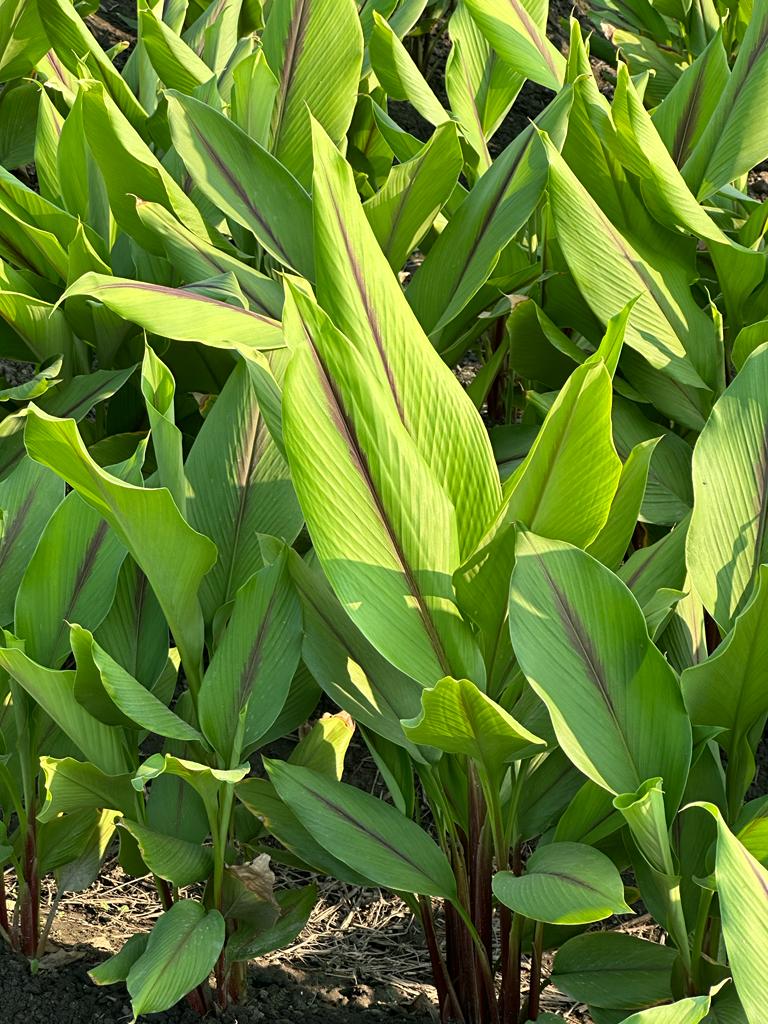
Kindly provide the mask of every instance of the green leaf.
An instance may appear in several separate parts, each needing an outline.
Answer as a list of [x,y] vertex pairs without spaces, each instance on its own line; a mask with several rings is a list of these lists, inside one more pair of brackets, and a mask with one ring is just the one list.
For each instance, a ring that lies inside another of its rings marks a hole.
[[448,753],[466,755],[482,765],[489,777],[492,785],[498,783],[500,775],[508,763],[521,757],[533,755],[544,746],[545,742],[527,730],[499,705],[488,697],[473,683],[466,679],[458,680],[447,677],[442,679],[432,688],[423,690],[421,716],[402,723],[406,736],[417,744],[431,745]]
[[25,649],[32,658],[55,669],[62,665],[70,651],[68,621],[81,621],[90,629],[97,628],[109,610],[115,594],[120,569],[126,554],[126,549],[102,517],[75,493],[70,493],[53,512],[29,561],[18,591],[15,607],[15,627],[17,634],[25,640]]
[[372,232],[356,194],[352,170],[316,125],[314,129],[315,163],[313,194],[318,302],[360,358],[367,374],[391,395],[391,400],[420,454],[455,507],[461,554],[469,554],[501,502],[498,475],[485,428],[470,399],[426,338]]
[[119,824],[134,837],[138,843],[142,858],[151,872],[179,887],[187,886],[206,881],[213,872],[213,854],[210,848],[158,832],[137,822],[125,819]]
[[694,804],[710,812],[717,822],[717,840],[715,873],[724,939],[736,989],[747,1020],[751,1024],[761,1024],[765,1015],[765,1008],[768,997],[768,977],[764,969],[768,952],[768,871],[748,851],[729,829],[720,812],[712,803]]
[[337,782],[309,769],[264,758],[269,777],[278,793],[317,842],[373,883],[393,889],[456,900],[456,882],[447,859],[428,834],[390,805],[345,783]]
[[126,940],[119,952],[88,972],[90,979],[97,985],[109,985],[125,981],[131,968],[136,961],[145,951],[149,937],[149,933],[136,933]]
[[45,800],[39,816],[41,822],[53,821],[60,815],[89,808],[102,809],[114,809],[127,814],[133,813],[135,806],[135,792],[131,785],[129,774],[107,774],[92,764],[81,762],[69,757],[60,759],[42,755],[40,763],[45,779]]
[[401,101],[407,100],[424,119],[436,126],[449,122],[449,115],[425,79],[411,56],[390,25],[378,12],[373,11],[374,23],[369,42],[370,61],[377,78],[388,96]]
[[203,621],[197,594],[201,579],[215,561],[216,550],[213,544],[186,524],[167,490],[136,487],[112,477],[93,462],[85,448],[74,421],[57,419],[31,407],[27,421],[26,436],[27,449],[34,459],[54,470],[107,520],[150,581],[180,650],[191,688],[199,688],[203,642]]
[[[111,210],[118,224],[148,250],[159,254],[163,251],[151,232],[146,231],[136,213],[136,195],[147,201],[157,202],[176,215],[187,228],[205,239],[209,236],[201,215],[196,207],[135,130],[120,113],[98,83],[83,82],[79,87],[83,92],[83,120],[87,142],[105,182]],[[126,190],[126,182],[130,183],[131,193]]]
[[710,996],[704,995],[681,1000],[670,1005],[650,1008],[632,1015],[624,1020],[622,1024],[699,1024],[708,1014],[711,1002]]
[[239,365],[230,376],[206,418],[192,446],[185,467],[188,480],[187,515],[190,525],[216,543],[219,559],[201,583],[200,598],[205,620],[209,623],[218,609],[233,599],[237,591],[263,564],[258,535],[268,534],[291,544],[299,531],[303,518],[290,478],[288,466],[271,435],[247,366]]
[[199,720],[206,737],[227,764],[239,764],[244,751],[270,728],[282,709],[301,654],[302,625],[301,606],[288,573],[285,552],[274,562],[253,575],[236,594],[231,617],[205,674],[198,701]]
[[604,324],[634,299],[625,335],[626,344],[637,351],[654,367],[665,372],[681,384],[702,389],[713,382],[719,357],[711,324],[692,297],[687,279],[687,271],[667,256],[659,255],[654,266],[644,259],[613,224],[582,185],[553,145],[545,137],[544,142],[549,161],[549,198],[558,242],[576,284],[598,319]]
[[564,81],[566,62],[562,55],[549,40],[546,33],[548,2],[541,3],[536,0],[466,0],[468,9],[483,33],[511,70],[555,91],[559,90]]
[[719,93],[718,103],[690,156],[683,167],[683,174],[700,200],[705,199],[764,159],[768,153],[768,130],[761,119],[755,117],[768,79],[768,11],[760,6],[750,19],[729,78]]
[[[99,686],[125,719],[128,725],[139,726],[159,735],[184,741],[198,741],[202,739],[199,732],[175,714],[161,701],[131,675],[96,643],[91,632],[76,624],[71,624],[70,629],[72,649],[77,659],[77,675],[75,691],[78,700],[88,707],[89,691]],[[122,724],[118,719],[109,724]],[[91,711],[98,716],[97,707]]]
[[452,596],[451,574],[458,563],[458,536],[453,508],[406,430],[388,389],[316,304],[292,287],[286,299],[285,330],[293,351],[283,394],[284,436],[294,483],[319,559],[337,595],[354,622],[389,661],[427,686],[448,673],[482,679],[482,666],[467,625],[461,618]]
[[281,916],[271,928],[261,929],[255,934],[249,929],[238,928],[229,938],[227,944],[227,956],[230,961],[248,960],[263,956],[275,950],[284,949],[293,943],[305,927],[317,900],[317,889],[315,885],[309,885],[276,893],[276,898],[281,910]]
[[63,486],[55,475],[27,458],[22,458],[12,473],[0,483],[0,508],[2,512],[2,536],[0,543],[0,623],[11,623],[18,588],[43,529],[63,497]]
[[218,769],[169,754],[153,754],[142,764],[132,782],[135,789],[139,792],[150,782],[165,774],[180,778],[195,790],[204,802],[209,813],[216,813],[218,795],[222,786],[235,785],[243,779],[250,767],[248,763],[229,769]]
[[633,913],[624,900],[624,886],[617,868],[609,858],[592,847],[580,843],[556,842],[538,848],[527,860],[524,875],[518,876],[509,871],[501,871],[493,877],[493,892],[502,903],[516,912],[534,920],[563,925],[586,924],[605,919],[613,914]]
[[728,754],[727,779],[730,806],[734,809],[740,805],[755,774],[755,744],[768,711],[768,638],[765,624],[768,613],[768,566],[762,564],[758,573],[756,590],[751,601],[737,618],[731,631],[713,654],[704,661],[685,670],[680,678],[684,700],[694,724],[715,726],[723,730],[716,739]]
[[169,123],[174,146],[195,183],[206,197],[230,219],[252,231],[264,248],[283,264],[309,277],[313,276],[311,210],[310,197],[290,172],[271,154],[220,113],[196,99],[171,92],[168,96]]
[[609,932],[595,932],[575,937],[566,942],[556,954],[552,974],[552,981],[560,990],[574,1000],[597,1006],[608,1006],[630,1011],[672,999],[672,969],[678,954],[673,947],[660,945],[628,934],[613,931]]
[[518,534],[515,566],[511,579],[509,620],[512,642],[521,667],[536,693],[546,702],[559,743],[578,769],[598,784],[616,794],[635,791],[648,777],[661,776],[664,780],[668,815],[677,810],[687,778],[691,754],[691,729],[674,672],[650,640],[641,609],[625,585],[604,566],[577,548],[543,539],[521,530]]
[[605,524],[586,549],[588,553],[614,571],[620,566],[628,549],[643,506],[651,462],[655,449],[661,438],[653,438],[635,445],[624,464]]
[[192,341],[219,348],[230,349],[244,348],[273,349],[282,347],[283,343],[279,323],[266,316],[194,291],[92,273],[88,273],[79,278],[63,295],[63,299],[83,295],[99,301],[115,313],[153,333],[180,341]]
[[768,558],[768,380],[768,343],[756,349],[716,404],[694,450],[693,461],[694,508],[686,548],[688,569],[695,588],[707,609],[723,630],[728,630],[753,593],[760,564]]
[[[0,647],[0,664],[49,716],[93,764],[107,774],[119,775],[128,769],[128,757],[122,737],[118,731],[105,725],[89,714],[77,701],[74,690],[75,672],[49,669],[34,662],[20,650],[10,647]],[[6,633],[5,642],[12,638]]]
[[[529,124],[504,150],[465,198],[414,275],[407,291],[408,300],[424,330],[435,339],[439,349],[439,331],[461,313],[492,273],[501,252],[534,212],[546,186],[546,157],[537,143],[535,127]],[[536,123],[558,144],[563,144],[573,95],[571,88],[567,86],[539,116]]]
[[188,900],[179,900],[157,920],[150,934],[146,948],[130,968],[126,982],[135,1016],[167,1010],[207,978],[217,960],[225,941],[225,921],[217,910],[206,911],[201,904]]
[[183,39],[159,18],[151,7],[146,7],[138,11],[138,32],[141,38],[141,42],[161,82],[169,89],[177,89],[187,93],[193,93],[197,86],[207,83],[214,77],[214,73],[194,49],[185,43]]
[[342,145],[355,108],[363,54],[363,40],[355,0],[288,0],[270,8],[262,40],[265,57],[279,84],[272,115],[271,148],[277,158],[307,187],[311,181],[312,163],[312,143],[310,135],[310,116],[320,123],[335,145]]
[[175,423],[174,403],[175,381],[171,372],[149,345],[145,344],[144,356],[141,371],[141,389],[147,409],[151,432],[153,450],[157,464],[159,485],[167,487],[180,511],[184,514],[187,488],[183,465],[182,436]]
[[463,164],[463,159],[455,125],[451,123],[440,126],[416,156],[393,167],[385,183],[364,205],[365,214],[378,242],[392,269],[396,271],[403,267],[409,255],[421,240],[454,190]]

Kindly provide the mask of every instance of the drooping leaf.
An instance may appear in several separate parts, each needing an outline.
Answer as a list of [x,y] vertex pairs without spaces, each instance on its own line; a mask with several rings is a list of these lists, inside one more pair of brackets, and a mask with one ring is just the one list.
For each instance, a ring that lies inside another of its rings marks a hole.
[[110,476],[90,459],[73,420],[59,420],[38,410],[30,410],[26,431],[27,450],[34,459],[54,470],[107,520],[149,580],[171,628],[182,656],[191,686],[199,686],[203,641],[203,621],[197,594],[201,579],[215,561],[216,548],[208,539],[197,533],[183,520],[168,491],[133,486]]

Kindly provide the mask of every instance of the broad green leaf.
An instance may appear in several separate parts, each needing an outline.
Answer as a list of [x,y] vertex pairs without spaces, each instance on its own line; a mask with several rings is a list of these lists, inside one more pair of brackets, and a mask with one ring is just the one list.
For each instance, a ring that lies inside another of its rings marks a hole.
[[577,286],[597,317],[604,324],[631,301],[635,299],[625,333],[626,344],[636,350],[654,367],[665,372],[681,384],[702,388],[714,382],[717,354],[712,326],[691,295],[685,269],[660,253],[653,267],[618,230],[585,189],[549,140],[545,138],[544,143],[549,161],[549,197],[557,239]]
[[207,978],[217,960],[225,941],[225,921],[217,910],[206,911],[202,904],[189,900],[179,900],[157,920],[150,934],[146,948],[130,968],[126,982],[135,1016],[167,1010]]
[[661,945],[624,933],[613,932],[595,932],[575,937],[566,942],[556,954],[552,974],[552,981],[560,990],[574,1000],[597,1006],[608,1006],[630,1011],[672,999],[672,969],[678,954],[673,947]]
[[458,564],[459,548],[454,510],[405,428],[389,391],[322,311],[300,291],[292,288],[286,299],[285,328],[293,353],[286,377],[283,399],[283,422],[285,441],[295,486],[318,557],[344,608],[358,627],[387,659],[426,686],[449,674],[482,680],[482,667],[468,627],[461,618],[452,595],[451,574]]
[[145,951],[149,937],[148,933],[136,933],[126,940],[119,952],[88,972],[89,978],[97,985],[108,985],[125,981],[131,968],[136,961]]
[[768,637],[765,625],[768,608],[768,566],[762,565],[759,569],[754,597],[737,618],[729,634],[713,654],[703,662],[686,669],[680,678],[684,700],[694,724],[716,726],[723,730],[716,738],[728,754],[727,777],[731,807],[739,805],[755,775],[754,732],[762,733],[762,724],[768,712]]
[[730,75],[719,95],[718,103],[690,156],[683,167],[683,175],[700,200],[705,199],[736,178],[744,174],[768,155],[768,130],[763,121],[753,113],[759,108],[768,77],[768,10],[760,4],[751,17]]
[[[162,248],[152,234],[144,229],[136,212],[136,196],[144,200],[158,203],[177,216],[190,230],[204,238],[209,236],[200,213],[183,190],[166,170],[141,137],[115,107],[98,84],[85,82],[80,85],[83,95],[83,118],[87,142],[104,179],[112,212],[119,225],[149,251],[161,254]],[[132,192],[125,191],[127,181]]]
[[375,10],[373,16],[374,25],[370,36],[368,48],[372,67],[383,89],[393,99],[402,101],[407,100],[423,118],[436,127],[450,121],[449,115],[429,85],[406,48],[387,21]]
[[135,790],[140,791],[150,782],[165,774],[180,778],[195,790],[203,801],[210,815],[216,813],[218,793],[223,786],[232,786],[241,781],[248,772],[250,767],[248,763],[229,769],[218,769],[169,754],[154,754],[142,763],[132,781]]
[[711,813],[716,820],[718,832],[715,871],[723,935],[736,989],[747,1020],[751,1024],[760,1024],[764,1019],[766,1002],[768,998],[768,978],[764,968],[768,954],[768,871],[748,851],[729,829],[718,809],[712,804],[698,804]]
[[145,575],[138,567],[131,556],[123,561],[112,606],[95,633],[96,640],[118,663],[145,687],[152,687],[167,663],[169,649],[168,626],[157,599]]
[[486,772],[491,785],[497,785],[507,764],[524,754],[531,755],[543,748],[545,742],[527,730],[499,705],[488,697],[472,681],[443,678],[432,688],[423,690],[421,716],[402,723],[406,736],[415,743],[433,746],[448,753],[466,755],[480,764]]
[[92,764],[78,761],[69,757],[61,759],[44,756],[39,760],[45,779],[45,801],[38,817],[41,822],[52,821],[60,815],[86,808],[105,809],[114,809],[126,814],[134,813],[137,798],[131,784],[129,774],[107,774]]
[[54,668],[61,667],[70,651],[68,622],[77,620],[90,629],[97,628],[109,610],[114,597],[121,566],[126,555],[126,549],[102,517],[75,493],[70,493],[53,512],[29,561],[17,593],[14,620],[17,634],[25,640],[25,650],[36,661]]
[[63,297],[86,296],[99,301],[123,318],[138,324],[152,333],[182,341],[194,341],[210,346],[227,349],[250,348],[275,349],[283,346],[279,323],[269,317],[195,291],[97,274],[88,272],[66,290]]
[[681,1000],[666,1006],[654,1007],[638,1012],[625,1019],[621,1024],[697,1024],[705,1018],[709,1012],[711,1001],[709,995],[704,995]]
[[231,617],[204,676],[198,702],[198,712],[202,729],[210,743],[228,765],[239,764],[245,750],[269,729],[283,708],[301,653],[302,627],[301,605],[289,576],[285,553],[274,562],[255,573],[236,593]]
[[335,703],[351,714],[356,721],[390,741],[406,748],[414,760],[424,760],[417,749],[405,738],[400,719],[418,715],[422,688],[416,681],[389,662],[370,644],[345,613],[319,568],[312,569],[293,551],[289,551],[289,569],[304,606],[304,638],[302,657],[315,679]]
[[379,247],[357,197],[351,169],[321,130],[314,126],[315,164],[313,195],[318,302],[348,340],[347,346],[354,349],[371,380],[390,393],[390,399],[423,459],[455,507],[460,551],[468,555],[501,501],[498,475],[485,429],[476,410],[454,376],[433,349],[407,303],[398,282]]
[[67,0],[38,0],[36,5],[55,56],[55,65],[60,63],[75,76],[82,77],[82,69],[86,65],[90,77],[98,79],[106,88],[114,101],[130,123],[140,129],[146,121],[147,115],[112,62],[91,33],[73,5]]
[[621,476],[622,466],[614,446],[611,427],[612,382],[604,362],[588,362],[575,370],[553,404],[525,460],[505,486],[505,522],[520,521],[537,534],[583,547],[592,543],[606,524]]
[[760,564],[768,558],[768,538],[765,533],[768,509],[768,346],[764,344],[754,351],[732,383],[717,402],[697,442],[693,456],[694,509],[688,534],[686,557],[691,579],[704,605],[723,630],[728,630],[749,599],[756,583]]
[[343,773],[345,757],[355,729],[355,724],[347,713],[341,712],[333,715],[326,713],[315,723],[307,734],[301,738],[288,759],[289,763],[303,766],[340,781]]
[[527,860],[524,874],[517,876],[509,871],[498,872],[493,879],[493,892],[499,900],[514,911],[534,920],[557,924],[586,924],[604,919],[614,914],[633,913],[624,900],[624,887],[619,871],[607,856],[594,848],[583,844],[567,842],[555,842],[538,848]]
[[[439,331],[461,313],[492,273],[501,252],[534,212],[545,189],[547,177],[546,159],[537,142],[535,126],[529,125],[507,147],[467,195],[414,275],[407,291],[408,300],[424,330],[432,337],[440,349]],[[565,139],[567,122],[573,96],[571,88],[566,87],[538,117],[536,123],[560,146]]]
[[274,319],[279,319],[282,305],[282,288],[278,282],[262,274],[238,259],[190,231],[160,204],[137,200],[136,212],[143,225],[154,233],[164,249],[165,253],[184,283],[190,284],[222,274],[232,273],[236,279],[242,293],[252,311],[265,314]]
[[23,457],[9,476],[0,482],[0,508],[2,512],[2,536],[0,540],[0,622],[7,625],[13,618],[17,590],[46,524],[63,498],[62,483],[47,469],[38,465],[27,458]]
[[74,421],[57,419],[38,410],[30,409],[26,431],[26,444],[31,457],[55,471],[107,520],[150,581],[180,650],[191,689],[199,689],[203,643],[203,622],[197,592],[202,578],[215,561],[216,550],[211,541],[196,532],[183,520],[167,490],[136,487],[112,477],[93,462],[85,448]]
[[518,534],[515,565],[511,582],[509,620],[513,646],[523,672],[548,709],[560,744],[577,767],[596,783],[617,794],[634,791],[650,777],[661,776],[664,780],[667,812],[671,815],[678,807],[687,777],[691,754],[691,730],[675,674],[649,638],[641,609],[624,584],[600,563],[575,547],[543,539],[521,530]]
[[502,59],[510,66],[511,70],[557,92],[564,82],[566,63],[562,55],[549,40],[546,33],[547,3],[542,4],[531,0],[465,0],[467,7],[483,33]]
[[30,73],[40,57],[44,54],[49,45],[44,27],[36,4],[29,4],[24,0],[11,0],[0,8],[0,81],[7,82]]
[[455,126],[451,123],[438,128],[420,152],[410,160],[393,167],[385,183],[364,205],[364,210],[378,242],[392,269],[396,271],[403,267],[408,256],[418,244],[455,188],[463,163],[463,159]]
[[[0,647],[0,664],[72,741],[87,759],[103,772],[110,775],[119,775],[129,768],[129,759],[123,738],[119,731],[106,726],[91,715],[80,705],[75,696],[75,672],[49,669],[31,660],[21,650],[9,647]],[[6,643],[10,637],[6,633]]]
[[500,125],[524,83],[524,76],[511,73],[509,66],[501,60],[482,34],[463,3],[459,3],[451,16],[448,27],[451,44],[445,71],[445,87],[452,113],[458,118],[464,135],[478,155],[480,171],[488,170],[492,163],[486,144]]
[[175,886],[187,886],[206,881],[213,872],[213,854],[210,848],[158,832],[134,821],[123,819],[120,825],[136,839],[143,859],[152,873],[171,882]]
[[304,826],[284,801],[278,796],[272,783],[265,779],[249,778],[236,787],[236,795],[246,809],[261,821],[264,826],[281,844],[309,868],[352,885],[365,886],[368,880],[324,848]]
[[43,361],[58,355],[64,356],[65,373],[71,372],[73,354],[75,346],[74,334],[62,311],[58,309],[52,304],[36,297],[4,289],[0,294],[0,316],[16,333],[23,342],[28,354],[36,361]]
[[229,377],[220,395],[208,413],[190,451],[185,467],[188,480],[187,515],[190,525],[216,543],[219,559],[201,583],[200,599],[206,621],[210,622],[218,609],[234,598],[236,591],[263,565],[258,536],[268,534],[292,544],[304,520],[290,479],[289,469],[271,435],[256,394],[248,367],[240,364]]
[[287,0],[271,7],[262,38],[265,57],[279,84],[272,115],[271,148],[277,158],[308,188],[311,181],[313,159],[309,117],[314,118],[323,128],[335,145],[342,145],[351,121],[356,102],[363,52],[362,32],[354,0]]
[[311,233],[311,206],[309,196],[288,170],[266,150],[220,113],[196,99],[171,92],[168,96],[169,121],[174,147],[195,183],[207,198],[230,219],[252,231],[264,248],[283,264],[309,277],[314,276]]
[[640,177],[642,194],[656,217],[669,228],[682,228],[699,237],[730,246],[731,241],[697,202],[656,130],[650,115],[646,110],[625,64],[620,64],[616,89],[611,110],[616,132],[615,154],[627,169]]
[[717,32],[707,46],[684,72],[662,102],[653,110],[652,121],[678,168],[684,165],[706,128],[716,108],[730,75],[727,58],[721,33]]
[[390,805],[347,784],[335,781],[309,769],[265,759],[265,765],[275,789],[299,820],[321,845],[373,883],[397,890],[454,900],[456,896],[456,883],[447,858],[425,831]]
[[141,37],[141,43],[159,78],[166,88],[180,90],[185,93],[193,93],[197,86],[207,83],[214,77],[214,72],[197,53],[158,16],[149,5],[138,11],[138,30]]
[[[95,641],[91,632],[74,623],[70,627],[71,645],[77,660],[78,673],[75,691],[78,700],[85,705],[89,703],[86,695],[96,687],[101,688],[127,722],[161,736],[186,741],[194,741],[202,739],[200,733],[177,715],[133,677],[104,650]],[[92,713],[98,716],[95,706]]]

